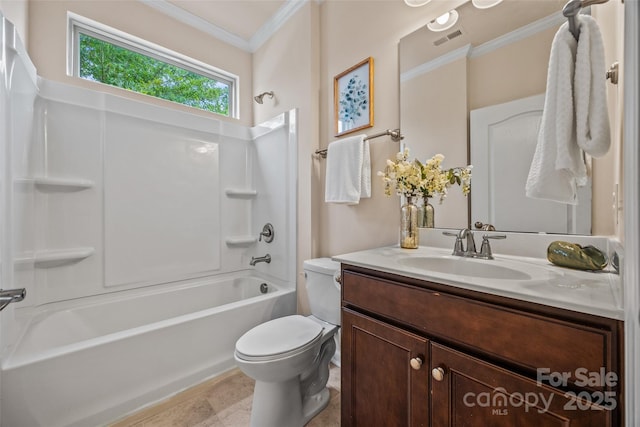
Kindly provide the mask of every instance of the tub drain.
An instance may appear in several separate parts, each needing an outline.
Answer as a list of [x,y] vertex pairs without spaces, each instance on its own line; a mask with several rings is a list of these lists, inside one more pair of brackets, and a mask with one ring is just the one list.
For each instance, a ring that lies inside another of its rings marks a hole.
[[268,284],[266,283],[261,283],[260,286],[260,291],[262,294],[266,294],[268,291]]

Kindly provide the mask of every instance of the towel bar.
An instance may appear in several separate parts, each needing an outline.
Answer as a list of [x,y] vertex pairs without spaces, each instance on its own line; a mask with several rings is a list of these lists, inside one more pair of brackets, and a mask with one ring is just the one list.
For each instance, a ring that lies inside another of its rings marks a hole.
[[[369,140],[383,136],[391,136],[392,141],[399,142],[405,137],[401,135],[400,129],[390,130],[388,129],[384,131],[376,134],[374,134],[366,137],[365,140]],[[327,148],[323,149],[319,149],[315,151],[315,155],[316,155],[322,158],[326,158],[327,154]]]

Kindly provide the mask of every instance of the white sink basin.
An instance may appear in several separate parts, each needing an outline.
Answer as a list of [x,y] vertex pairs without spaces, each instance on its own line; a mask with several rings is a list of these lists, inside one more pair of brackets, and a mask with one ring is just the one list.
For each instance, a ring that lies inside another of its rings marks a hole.
[[404,266],[424,270],[429,272],[460,276],[490,279],[511,280],[516,280],[520,281],[533,279],[532,275],[522,269],[518,269],[517,265],[511,266],[503,265],[506,263],[493,260],[484,260],[460,257],[446,256],[419,256],[415,257],[405,257],[398,259],[398,263]]

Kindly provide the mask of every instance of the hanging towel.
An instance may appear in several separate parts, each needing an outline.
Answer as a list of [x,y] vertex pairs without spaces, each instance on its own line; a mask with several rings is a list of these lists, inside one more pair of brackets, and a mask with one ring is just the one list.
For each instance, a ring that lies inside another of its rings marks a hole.
[[570,204],[577,204],[577,186],[587,184],[587,176],[583,153],[577,144],[573,95],[575,63],[577,43],[568,28],[568,23],[564,23],[557,32],[552,43],[548,69],[546,95],[537,144],[525,187],[527,197],[550,200]]
[[597,22],[591,16],[578,14],[580,34],[577,47],[574,83],[577,141],[580,148],[589,155],[595,157],[600,157],[607,153],[610,146],[610,129],[606,96],[605,61],[603,40]]
[[365,133],[335,141],[329,144],[327,151],[326,184],[325,189],[325,199],[326,203],[358,204],[361,198],[369,198],[371,194],[371,162],[368,142]]

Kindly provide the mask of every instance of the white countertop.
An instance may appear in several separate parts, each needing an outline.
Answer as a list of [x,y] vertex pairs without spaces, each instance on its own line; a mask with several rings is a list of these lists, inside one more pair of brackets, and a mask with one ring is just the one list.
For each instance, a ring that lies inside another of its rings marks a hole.
[[[468,259],[451,256],[451,250],[433,247],[422,246],[417,249],[403,249],[398,246],[389,246],[334,256],[334,260],[343,263],[412,278],[432,281],[456,287],[550,306],[620,320],[624,320],[624,311],[622,305],[622,282],[619,275],[608,270],[597,272],[580,271],[556,266],[544,259],[494,254],[495,260]],[[419,268],[420,260],[408,260],[421,257],[440,257],[453,259],[463,262],[486,263],[519,271],[531,277],[525,280],[511,279],[503,279],[463,276]]]

